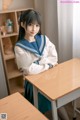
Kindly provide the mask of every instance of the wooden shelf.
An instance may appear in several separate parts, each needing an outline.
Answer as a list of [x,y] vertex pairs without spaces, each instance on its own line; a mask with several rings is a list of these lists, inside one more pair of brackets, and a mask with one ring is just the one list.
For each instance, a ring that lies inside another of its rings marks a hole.
[[8,73],[8,78],[10,79],[20,76],[22,76],[22,74],[19,70],[15,70]]
[[15,57],[14,53],[9,55],[4,55],[4,60],[8,60],[16,58]]
[[4,38],[13,36],[17,36],[19,34],[17,33],[9,33],[11,34],[1,35],[1,38]]
[[[28,9],[20,9],[20,10],[4,11],[0,12],[0,19],[1,17],[0,26],[5,29],[1,29],[0,34],[0,44],[2,55],[4,65],[4,69],[7,83],[9,94],[11,94],[17,92],[23,93],[24,92],[23,81],[24,83],[23,78],[23,76],[21,72],[19,72],[19,71],[16,64],[15,59],[14,51],[14,47],[18,37],[19,28],[18,23],[18,21],[20,14],[24,11]],[[6,22],[9,18],[12,21],[13,25],[13,33],[9,33],[4,35],[1,35],[8,32],[6,28]],[[11,52],[9,51],[10,49],[11,51]]]
[[22,76],[20,77],[21,76],[14,78],[10,80],[10,92],[11,94],[17,92],[17,91],[21,93],[24,93],[24,81]]

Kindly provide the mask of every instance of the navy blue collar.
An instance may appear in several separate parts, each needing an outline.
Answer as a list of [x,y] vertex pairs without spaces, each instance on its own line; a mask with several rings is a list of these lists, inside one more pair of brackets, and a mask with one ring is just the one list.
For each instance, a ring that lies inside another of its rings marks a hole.
[[24,39],[21,40],[16,43],[16,46],[18,46],[33,53],[37,56],[40,57],[41,57],[44,50],[44,49],[46,42],[45,36],[41,35],[36,35],[35,37],[36,43],[38,47],[38,52],[29,41]]

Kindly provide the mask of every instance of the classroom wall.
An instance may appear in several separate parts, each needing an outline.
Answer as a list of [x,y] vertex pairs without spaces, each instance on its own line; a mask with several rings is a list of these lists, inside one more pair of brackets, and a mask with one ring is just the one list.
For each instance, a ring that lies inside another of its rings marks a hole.
[[68,60],[72,58],[73,50],[73,5],[72,4],[60,3],[60,2],[59,0],[57,5],[58,7],[58,41],[59,55],[59,62],[63,62]]
[[80,4],[73,4],[73,57],[75,58],[76,57],[80,58]]
[[45,30],[44,29],[45,23],[44,18],[45,20],[44,13],[44,0],[34,0],[34,6],[35,10],[39,11],[39,12],[41,15],[42,22],[41,27],[41,31],[43,35]]
[[0,12],[2,9],[2,0],[0,0]]
[[[13,0],[12,5],[8,8],[11,9],[16,9],[20,8],[18,9],[23,8],[29,8],[30,6],[30,8],[34,6],[33,1],[34,0]],[[17,5],[16,3],[17,1]]]
[[58,52],[58,19],[57,15],[58,17],[57,10],[57,0],[44,0],[44,11],[45,15],[44,13],[45,17],[45,24],[44,28],[45,26],[45,32],[47,36],[48,34],[48,36],[53,43],[55,44],[57,50]]
[[[0,0],[0,11],[4,9],[2,8],[7,8],[7,10],[21,9],[30,7],[31,8],[35,7],[34,6],[34,1],[32,0]],[[5,2],[5,3],[4,4],[4,2]]]

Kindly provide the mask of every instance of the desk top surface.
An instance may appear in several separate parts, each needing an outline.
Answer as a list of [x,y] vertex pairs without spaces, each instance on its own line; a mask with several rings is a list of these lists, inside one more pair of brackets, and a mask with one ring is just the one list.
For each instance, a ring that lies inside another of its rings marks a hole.
[[72,59],[67,61],[60,64],[59,64],[53,68],[46,71],[42,73],[35,75],[30,75],[25,77],[26,79],[27,80],[35,86],[47,96],[52,100],[58,99],[59,98],[75,90],[80,88],[80,59],[74,58],[76,59]]
[[38,111],[35,107],[30,104],[32,103],[30,103],[21,95],[19,94],[21,93],[17,93],[13,94],[0,100],[0,114],[3,113],[7,113],[7,119],[10,120],[48,120],[45,116]]

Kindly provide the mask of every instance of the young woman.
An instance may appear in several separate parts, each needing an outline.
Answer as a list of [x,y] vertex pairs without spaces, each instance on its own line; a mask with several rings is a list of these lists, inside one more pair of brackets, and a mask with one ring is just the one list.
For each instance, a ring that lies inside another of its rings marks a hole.
[[[39,13],[32,9],[28,9],[28,10],[21,14],[19,21],[19,33],[18,40],[15,46],[15,52],[16,60],[18,67],[18,69],[22,71],[24,75],[34,74],[38,74],[53,67],[58,64],[57,63],[58,59],[56,50],[54,45],[49,39],[46,35],[42,35],[41,32],[41,17]],[[38,95],[39,109],[42,113],[44,113],[50,110],[51,110],[51,105],[50,101],[45,98],[44,96],[39,93]],[[31,84],[27,81],[25,79],[25,96],[32,104],[33,102],[33,88]],[[65,115],[63,117],[64,120],[69,120],[69,119],[66,112],[65,111],[65,110],[63,107],[58,110],[61,112],[58,112]],[[64,114],[63,111],[64,112],[66,113]]]

